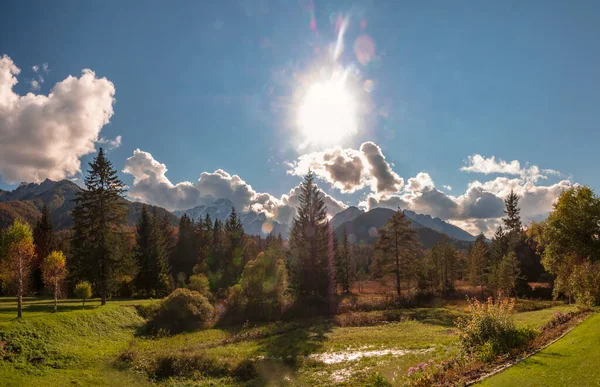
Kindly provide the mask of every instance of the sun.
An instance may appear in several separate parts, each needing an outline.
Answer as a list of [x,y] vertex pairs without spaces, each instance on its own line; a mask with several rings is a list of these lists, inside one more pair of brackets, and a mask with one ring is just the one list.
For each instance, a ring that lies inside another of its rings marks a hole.
[[356,103],[355,98],[345,83],[345,77],[335,75],[330,79],[311,84],[307,90],[298,111],[298,126],[307,143],[323,145],[340,145],[347,138],[355,134],[357,130],[356,115]]

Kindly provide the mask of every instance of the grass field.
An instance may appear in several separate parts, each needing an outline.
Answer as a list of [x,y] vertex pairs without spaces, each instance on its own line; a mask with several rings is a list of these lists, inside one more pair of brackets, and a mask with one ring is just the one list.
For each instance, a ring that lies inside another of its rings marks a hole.
[[600,386],[600,314],[594,314],[563,338],[537,354],[497,375],[487,380],[478,386],[496,387],[503,386],[541,387],[570,386],[584,387],[589,386]]
[[[464,305],[458,304],[437,308],[402,309],[390,311],[359,312],[337,316],[333,319],[318,318],[231,328],[218,328],[159,338],[144,337],[136,334],[144,322],[133,306],[150,300],[110,300],[107,306],[99,307],[99,300],[87,301],[84,309],[76,299],[61,302],[58,313],[52,313],[52,300],[26,299],[23,322],[15,321],[15,304],[13,298],[0,298],[0,331],[15,333],[25,343],[34,348],[42,347],[46,349],[45,366],[21,360],[0,363],[0,380],[2,385],[109,385],[113,386],[176,385],[240,385],[240,380],[228,375],[207,376],[197,372],[184,379],[166,377],[151,381],[148,377],[160,359],[202,357],[233,367],[250,359],[256,362],[260,377],[246,385],[271,385],[285,380],[285,385],[366,385],[376,372],[381,374],[395,385],[402,385],[406,379],[407,369],[421,361],[446,359],[456,352],[456,332],[453,326],[454,319],[464,313]],[[517,313],[516,318],[520,325],[541,326],[557,311],[568,311],[570,306],[521,302],[520,310],[528,310],[548,306],[543,309]],[[119,361],[126,353],[129,362]],[[383,322],[387,318],[394,322]]]

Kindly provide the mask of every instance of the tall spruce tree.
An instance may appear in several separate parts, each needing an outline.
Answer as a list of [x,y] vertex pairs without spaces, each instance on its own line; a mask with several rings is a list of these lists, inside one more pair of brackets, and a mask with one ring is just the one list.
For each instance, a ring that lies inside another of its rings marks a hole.
[[509,232],[520,232],[522,228],[520,216],[520,209],[518,205],[519,201],[519,197],[512,189],[504,201],[505,203],[505,207],[504,214],[507,216],[502,219],[504,224],[506,228]]
[[75,277],[81,279],[88,279],[95,283],[96,290],[101,298],[101,304],[105,306],[107,297],[121,269],[126,262],[124,235],[122,228],[127,218],[127,210],[123,197],[125,190],[124,185],[117,175],[116,171],[101,147],[97,155],[89,165],[85,182],[86,189],[79,191],[75,199],[76,204],[72,212],[74,224],[72,238],[72,262],[68,265]]
[[178,282],[176,286],[183,286],[183,282],[193,273],[193,267],[195,266],[197,257],[196,242],[193,220],[186,214],[185,214],[180,218],[178,239],[172,255],[170,264],[172,273]]
[[33,279],[32,283],[34,291],[39,291],[43,288],[44,284],[42,276],[42,262],[52,251],[54,244],[54,236],[51,216],[47,205],[44,205],[41,216],[36,223],[33,230],[33,236],[36,249],[36,257],[32,263],[32,273]]
[[480,234],[477,238],[469,254],[469,280],[472,285],[480,287],[482,301],[484,298],[484,287],[485,283],[486,267],[488,263],[488,250],[484,235]]
[[136,227],[136,242],[135,255],[138,266],[138,272],[136,278],[136,286],[139,292],[148,297],[160,297],[166,295],[169,285],[169,271],[168,262],[167,245],[163,231],[161,227],[161,220],[156,213],[156,207],[151,217],[144,205]]
[[330,291],[330,267],[329,262],[334,260],[329,248],[330,240],[326,206],[321,193],[314,180],[313,172],[309,171],[300,186],[299,203],[296,216],[294,217],[290,234],[290,243],[292,254],[295,260],[295,274],[297,295],[299,299],[312,300],[317,303],[331,302],[328,298]]
[[388,273],[393,273],[395,277],[396,293],[401,296],[401,280],[410,260],[414,260],[421,250],[421,246],[418,241],[418,233],[409,227],[411,222],[401,210],[397,210],[383,228],[379,230],[379,238],[376,243],[375,247],[378,252],[373,263],[375,271],[380,277]]
[[346,227],[343,231],[342,243],[338,250],[336,262],[336,276],[338,284],[342,287],[343,292],[350,293],[350,289],[355,277],[355,267],[352,253],[352,249],[349,242]]

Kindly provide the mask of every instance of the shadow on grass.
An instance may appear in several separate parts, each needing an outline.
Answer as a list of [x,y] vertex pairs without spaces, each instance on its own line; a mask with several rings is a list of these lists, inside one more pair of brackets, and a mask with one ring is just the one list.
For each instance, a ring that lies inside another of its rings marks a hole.
[[422,309],[397,309],[384,311],[384,316],[387,321],[403,321],[407,319],[412,319],[421,323],[441,326],[446,327],[454,327],[456,319],[462,315],[459,312],[448,309],[432,309],[424,308]]

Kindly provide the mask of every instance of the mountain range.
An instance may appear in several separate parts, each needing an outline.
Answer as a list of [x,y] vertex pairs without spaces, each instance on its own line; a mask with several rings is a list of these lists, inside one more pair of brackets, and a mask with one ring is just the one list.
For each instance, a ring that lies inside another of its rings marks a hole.
[[[258,235],[265,236],[272,232],[275,235],[280,234],[284,237],[287,237],[288,231],[288,226],[280,223],[276,221],[268,220],[264,213],[259,213],[251,210],[247,212],[238,213],[242,224],[244,228],[245,233],[252,235]],[[224,221],[230,216],[232,210],[233,204],[229,199],[221,198],[208,205],[201,205],[185,210],[177,210],[172,213],[180,217],[185,214],[195,221],[202,219],[209,215],[213,221],[217,219]]]
[[[33,225],[41,215],[42,208],[47,205],[50,211],[54,228],[58,230],[68,229],[74,224],[70,212],[74,208],[76,193],[82,189],[70,180],[54,181],[47,179],[40,184],[32,183],[22,183],[13,191],[0,190],[0,228],[8,227],[17,217]],[[123,199],[128,209],[128,225],[135,225],[141,213],[144,204]],[[147,205],[149,211],[156,209],[158,216],[168,216],[173,226],[178,224],[179,218],[163,208]]]
[[[47,179],[41,183],[22,183],[13,191],[0,190],[0,228],[8,227],[16,217],[33,224],[41,215],[41,211],[44,205],[48,206],[56,230],[69,229],[73,223],[70,213],[75,204],[73,200],[81,187],[69,180],[53,181]],[[376,208],[366,212],[352,205],[331,218],[330,222],[340,239],[345,227],[351,238],[357,242],[372,243],[377,239],[377,230],[385,224],[394,213],[394,209]],[[421,243],[427,248],[443,238],[444,234],[452,238],[460,248],[467,248],[470,242],[475,240],[474,236],[459,228],[440,219],[406,210],[405,215],[411,220],[413,228],[419,233]],[[147,205],[149,211],[156,210],[159,215],[168,217],[173,225],[178,225],[179,219],[184,213],[194,220],[204,219],[207,214],[213,219],[224,221],[230,216],[233,204],[229,199],[221,198],[210,204],[197,206],[187,210],[170,212],[163,208]],[[285,238],[289,231],[289,225],[268,219],[264,213],[249,211],[247,212],[238,212],[246,234],[267,236],[269,233],[280,234]],[[144,204],[123,199],[128,208],[128,225],[132,226],[137,222]]]
[[[474,241],[476,237],[456,226],[446,222],[437,217],[433,218],[429,215],[419,214],[409,210],[404,210],[404,214],[415,223],[421,226],[440,232],[458,240],[467,241]],[[335,230],[341,225],[346,222],[352,221],[366,212],[354,206],[351,206],[337,214],[329,221]],[[390,214],[389,212],[385,212],[386,214]],[[379,211],[378,211],[378,213],[384,213]]]
[[[385,225],[395,212],[394,210],[383,208],[375,208],[367,212],[359,213],[352,208],[348,214],[343,213],[351,208],[343,211],[332,218],[332,222],[339,224],[335,229],[336,235],[340,241],[345,230],[349,238],[352,243],[362,243],[371,244],[375,242],[378,237],[378,230]],[[475,238],[458,227],[451,225],[436,218],[439,222],[434,221],[430,216],[417,214],[410,211],[404,211],[411,222],[411,227],[419,234],[419,242],[426,248],[430,248],[436,243],[440,241],[447,235],[459,249],[468,249],[471,243]],[[413,219],[411,216],[417,217],[431,222],[437,227],[443,228],[464,237],[464,233],[473,238],[469,240],[460,239],[441,231],[428,227]],[[339,225],[340,219],[349,219]],[[453,230],[454,227],[459,230]]]

